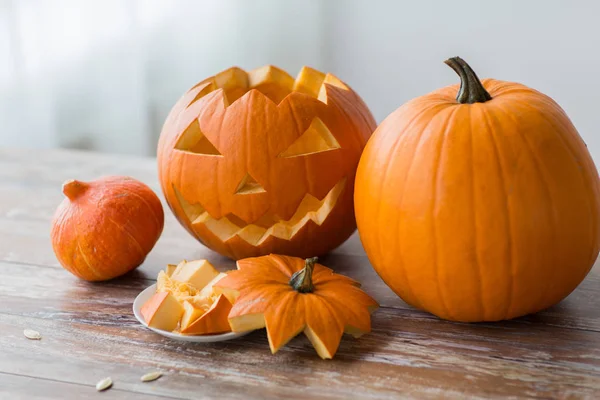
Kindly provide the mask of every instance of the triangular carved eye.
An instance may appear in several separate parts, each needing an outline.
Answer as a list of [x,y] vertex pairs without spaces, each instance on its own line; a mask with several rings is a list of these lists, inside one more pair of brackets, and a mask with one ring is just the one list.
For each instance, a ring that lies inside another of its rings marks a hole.
[[341,147],[333,135],[324,123],[318,118],[314,118],[309,127],[304,133],[291,144],[288,148],[278,155],[278,157],[288,158],[307,155],[337,149]]
[[262,193],[267,191],[247,172],[246,174],[239,183],[237,188],[235,192],[237,194],[249,194]]
[[201,131],[198,120],[194,120],[183,133],[180,137],[175,146],[176,149],[199,154],[218,156],[223,156]]

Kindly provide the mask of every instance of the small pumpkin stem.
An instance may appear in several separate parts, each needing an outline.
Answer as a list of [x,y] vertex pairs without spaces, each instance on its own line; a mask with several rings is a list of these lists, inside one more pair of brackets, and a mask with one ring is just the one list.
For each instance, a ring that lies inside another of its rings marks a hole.
[[73,201],[89,187],[87,183],[76,180],[69,180],[64,182],[62,188],[64,195]]
[[301,270],[293,274],[289,282],[290,285],[297,291],[301,293],[310,293],[314,290],[314,286],[312,280],[312,275],[314,268],[315,263],[318,261],[318,257],[314,257],[312,258],[307,258],[305,261],[305,267]]
[[485,102],[493,99],[483,86],[483,85],[473,70],[464,60],[459,57],[453,57],[446,60],[445,63],[449,66],[459,75],[461,82],[460,88],[456,98],[457,101],[462,104],[472,104],[478,102]]

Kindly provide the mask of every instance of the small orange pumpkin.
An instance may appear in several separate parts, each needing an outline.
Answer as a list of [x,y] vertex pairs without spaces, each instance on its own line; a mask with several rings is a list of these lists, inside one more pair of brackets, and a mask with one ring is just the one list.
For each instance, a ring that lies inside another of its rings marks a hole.
[[194,86],[175,104],[164,125],[158,147],[159,177],[167,202],[182,225],[194,236],[211,249],[234,259],[268,254],[272,252],[305,257],[324,253],[336,247],[348,238],[356,228],[353,205],[354,177],[361,151],[376,125],[372,115],[357,94],[335,76],[304,67],[295,80],[284,71],[271,65],[248,72],[235,68],[228,69]]
[[370,313],[378,307],[378,303],[360,289],[359,283],[347,277],[335,273],[330,269],[316,262],[317,258],[303,259],[272,254],[267,256],[238,260],[237,265],[238,271],[232,271],[214,285],[215,292],[224,294],[233,305],[229,315],[229,322],[233,332],[242,332],[266,327],[268,339],[272,354],[276,352],[290,340],[301,332],[305,333],[320,357],[326,359],[332,358],[336,352],[343,332],[359,337],[371,329]]
[[51,238],[54,251],[61,265],[76,276],[89,281],[103,281],[123,275],[139,266],[156,243],[163,229],[164,215],[160,200],[148,186],[132,178],[115,176],[109,176],[90,182],[71,180],[64,183],[63,192],[66,197],[57,209],[52,223]]
[[480,81],[470,67],[459,57],[446,61],[461,77],[461,86],[450,86],[410,101],[388,116],[372,136],[361,158],[356,178],[355,205],[360,238],[375,269],[386,283],[406,302],[446,319],[461,321],[492,321],[513,318],[542,310],[560,301],[576,288],[590,270],[598,254],[600,242],[600,188],[598,174],[585,144],[564,111],[548,96],[520,84],[487,79]]

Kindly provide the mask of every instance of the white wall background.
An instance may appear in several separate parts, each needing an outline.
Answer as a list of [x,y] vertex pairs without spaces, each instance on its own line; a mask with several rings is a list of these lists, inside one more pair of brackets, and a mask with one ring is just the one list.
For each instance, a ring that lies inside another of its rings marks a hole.
[[234,64],[249,69],[273,63],[295,75],[304,64],[335,73],[360,93],[379,121],[406,100],[458,81],[456,75],[441,61],[457,54],[468,60],[480,76],[522,82],[550,95],[564,107],[586,141],[597,163],[600,159],[600,22],[600,0],[505,0],[489,1],[467,0],[292,0],[225,0],[203,1],[123,0],[0,0],[0,146],[41,148],[60,147],[85,148],[118,153],[153,154],[163,120],[174,102],[194,83]]

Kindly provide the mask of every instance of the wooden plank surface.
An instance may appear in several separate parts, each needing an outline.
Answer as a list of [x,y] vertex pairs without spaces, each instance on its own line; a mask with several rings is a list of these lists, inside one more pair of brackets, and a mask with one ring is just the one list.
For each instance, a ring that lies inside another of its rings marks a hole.
[[[141,268],[115,281],[94,284],[80,281],[62,269],[54,257],[49,240],[50,219],[62,196],[60,189],[63,180],[74,178],[85,180],[108,174],[130,175],[145,182],[159,193],[154,159],[65,151],[30,151],[0,150],[0,350],[0,398],[91,398],[103,396],[110,398],[220,398],[235,399],[316,398],[339,399],[362,398],[600,398],[600,269],[595,267],[581,286],[562,303],[542,313],[502,323],[476,324],[450,323],[410,308],[391,292],[372,270],[356,235],[323,259],[323,263],[362,282],[364,289],[381,303],[382,308],[373,315],[373,332],[357,340],[345,336],[334,360],[321,361],[304,337],[296,338],[276,355],[270,354],[264,330],[236,340],[211,344],[183,344],[158,336],[137,323],[130,308],[137,293],[150,285],[164,264],[182,259],[207,258],[221,269],[234,268],[234,263],[202,247],[181,228],[166,208],[165,232]],[[107,375],[116,382],[110,393],[95,393],[94,384]],[[142,383],[139,376],[156,369],[166,374],[156,382]],[[42,341],[28,341],[21,332],[27,327],[42,332]]]
[[[75,384],[18,375],[0,373],[0,398],[9,398],[12,400],[26,400],[47,399],[51,393],[61,394],[62,398],[85,399],[95,398],[97,394],[90,390],[90,385]],[[170,397],[157,396],[150,394],[140,394],[122,390],[113,386],[110,392],[110,398],[118,400],[123,399],[131,400],[142,399],[167,399]]]

